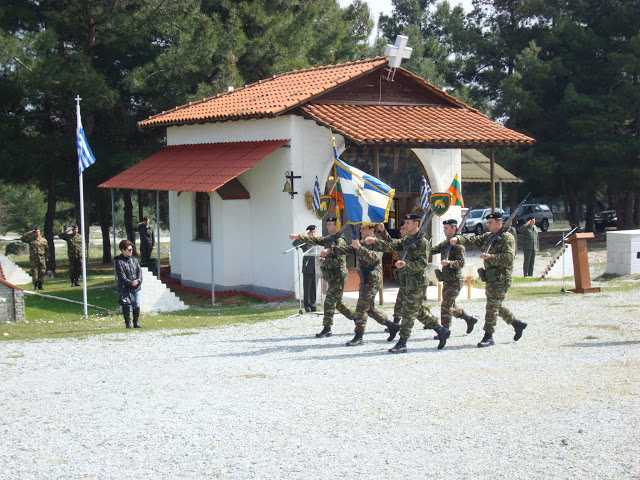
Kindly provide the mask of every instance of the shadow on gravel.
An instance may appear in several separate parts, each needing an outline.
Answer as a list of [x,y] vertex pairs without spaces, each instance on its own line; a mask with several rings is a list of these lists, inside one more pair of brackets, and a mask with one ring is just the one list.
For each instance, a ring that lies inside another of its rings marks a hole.
[[630,341],[608,342],[582,342],[562,345],[565,347],[572,347],[576,348],[587,347],[612,347],[619,346],[636,345],[640,344],[640,340],[636,341]]

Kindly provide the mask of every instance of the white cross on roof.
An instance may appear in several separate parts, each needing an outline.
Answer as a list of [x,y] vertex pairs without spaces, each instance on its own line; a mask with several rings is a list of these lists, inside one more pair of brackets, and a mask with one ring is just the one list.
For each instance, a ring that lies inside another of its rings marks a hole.
[[395,45],[387,44],[385,50],[384,55],[389,57],[389,68],[397,68],[400,66],[402,59],[406,58],[406,59],[410,58],[412,52],[412,48],[407,47],[408,37],[403,35],[398,35],[396,38]]

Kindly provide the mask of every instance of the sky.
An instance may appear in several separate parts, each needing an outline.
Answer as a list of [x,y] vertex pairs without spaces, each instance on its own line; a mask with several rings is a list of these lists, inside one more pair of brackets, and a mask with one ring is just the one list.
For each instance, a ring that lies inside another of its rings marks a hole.
[[[380,13],[387,15],[391,14],[393,7],[391,0],[365,0],[369,7],[373,16],[374,21],[376,24]],[[472,0],[448,0],[452,7],[453,6],[460,4],[464,7],[467,12],[471,11],[472,5],[471,6]],[[353,0],[338,0],[340,5],[343,7],[350,5]],[[372,43],[375,37],[376,27],[374,27],[370,41]]]

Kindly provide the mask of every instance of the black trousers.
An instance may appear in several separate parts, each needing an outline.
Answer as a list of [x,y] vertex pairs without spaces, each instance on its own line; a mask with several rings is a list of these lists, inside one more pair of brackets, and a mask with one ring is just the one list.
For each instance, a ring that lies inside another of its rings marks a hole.
[[303,294],[304,306],[305,308],[309,308],[315,306],[316,300],[316,279],[315,274],[303,274],[303,286],[304,296]]

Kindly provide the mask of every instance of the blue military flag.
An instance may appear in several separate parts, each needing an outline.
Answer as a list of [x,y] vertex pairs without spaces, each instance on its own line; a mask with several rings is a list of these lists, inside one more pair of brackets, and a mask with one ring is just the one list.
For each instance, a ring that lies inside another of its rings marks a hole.
[[81,122],[78,117],[77,138],[78,166],[79,174],[82,174],[84,170],[94,163],[96,161],[94,156],[87,142]]
[[430,210],[429,196],[433,193],[431,188],[424,176],[422,176],[421,185],[420,202],[420,206],[424,213]]

